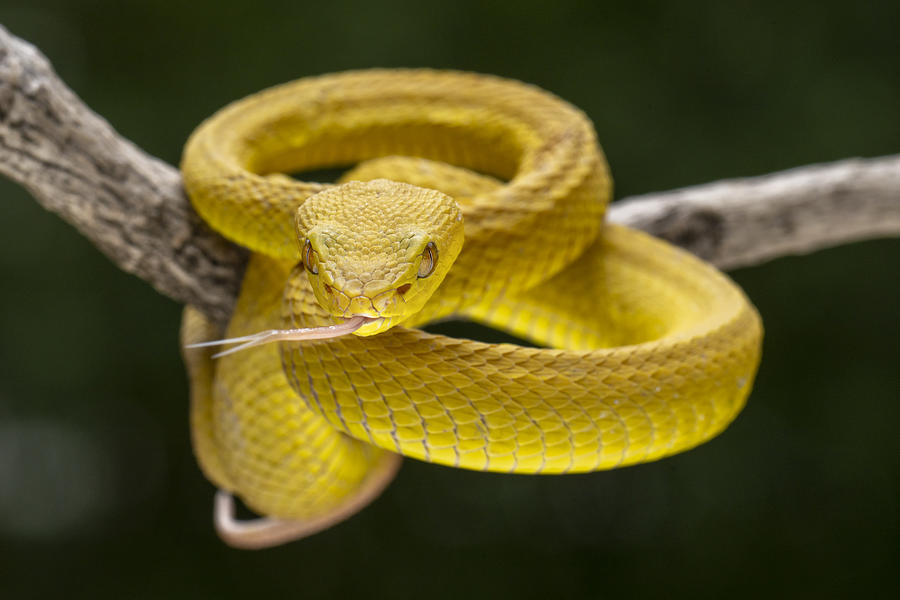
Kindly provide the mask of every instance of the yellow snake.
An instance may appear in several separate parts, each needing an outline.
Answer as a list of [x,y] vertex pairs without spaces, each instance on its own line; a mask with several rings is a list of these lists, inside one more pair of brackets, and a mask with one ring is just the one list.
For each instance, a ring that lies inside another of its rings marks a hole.
[[[195,450],[204,473],[223,491],[217,501],[220,534],[236,546],[259,547],[307,535],[349,516],[374,498],[392,478],[401,455],[454,467],[510,473],[572,473],[606,469],[658,459],[690,448],[721,432],[743,407],[758,365],[762,330],[755,308],[726,276],[687,253],[642,233],[602,222],[612,184],[590,120],[581,111],[547,92],[522,83],[476,74],[422,70],[372,70],[307,78],[255,94],[223,109],[198,128],[186,145],[182,165],[185,186],[198,212],[215,229],[253,252],[227,336],[257,342],[257,331],[327,326],[345,321],[356,334],[310,341],[259,345],[212,360],[208,348],[184,351],[192,386],[192,427]],[[484,343],[427,333],[417,326],[451,316],[473,319],[534,342],[540,348]],[[185,346],[220,335],[197,311],[187,309],[182,327]],[[285,174],[352,165],[339,184],[304,183]],[[249,525],[228,520],[230,493],[267,518]]]

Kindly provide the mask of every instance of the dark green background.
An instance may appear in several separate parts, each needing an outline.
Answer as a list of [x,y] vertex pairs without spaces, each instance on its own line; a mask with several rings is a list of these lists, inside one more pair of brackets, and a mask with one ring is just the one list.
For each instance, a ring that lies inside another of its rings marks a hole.
[[[210,523],[212,489],[195,466],[189,447],[186,385],[176,343],[180,307],[137,279],[120,272],[69,227],[41,209],[17,186],[0,183],[0,598],[412,597],[416,598],[585,597],[886,597],[898,592],[898,330],[900,244],[896,239],[856,244],[733,273],[763,314],[767,330],[763,364],[747,409],[722,436],[692,452],[654,464],[605,473],[563,477],[516,477],[465,472],[409,461],[382,498],[350,521],[305,541],[258,553],[230,550],[216,539]],[[595,122],[622,196],[855,156],[875,156],[900,152],[900,3],[796,2],[504,2],[348,1],[158,2],[0,0],[0,22],[41,48],[75,91],[129,139],[170,163],[177,163],[183,141],[199,121],[232,99],[298,76],[369,66],[434,66],[489,72],[533,82],[583,107]]]

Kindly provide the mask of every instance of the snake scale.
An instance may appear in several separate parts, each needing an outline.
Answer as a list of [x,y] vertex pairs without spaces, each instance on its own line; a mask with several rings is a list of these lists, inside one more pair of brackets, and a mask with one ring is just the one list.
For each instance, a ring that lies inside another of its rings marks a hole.
[[[235,339],[266,330],[322,327],[355,320],[356,335],[258,345],[214,360],[208,347],[184,350],[191,382],[193,443],[203,472],[221,491],[216,506],[220,534],[233,545],[256,548],[308,535],[349,516],[375,498],[395,474],[400,455],[461,468],[510,473],[572,473],[607,469],[653,460],[691,448],[721,432],[744,406],[759,362],[762,330],[757,312],[729,278],[685,252],[642,233],[602,222],[612,185],[591,121],[577,108],[534,86],[484,75],[426,70],[370,70],[307,78],[266,90],[229,105],[198,127],[186,145],[182,165],[185,186],[197,211],[214,229],[253,251],[227,335]],[[469,318],[528,340],[539,347],[485,343],[428,333],[417,327],[447,317]],[[181,337],[185,346],[220,336],[200,312],[187,308]],[[351,167],[337,184],[307,183],[288,175],[331,167]],[[229,515],[232,493],[265,518],[237,523]]]

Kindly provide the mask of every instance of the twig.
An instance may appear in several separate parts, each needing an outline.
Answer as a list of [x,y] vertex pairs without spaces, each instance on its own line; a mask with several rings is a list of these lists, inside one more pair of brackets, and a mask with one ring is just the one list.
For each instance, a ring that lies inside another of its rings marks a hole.
[[[0,172],[27,188],[42,205],[75,226],[122,269],[146,280],[164,295],[195,306],[222,324],[232,310],[245,262],[246,254],[208,229],[197,217],[183,193],[179,171],[142,151],[116,133],[107,122],[90,110],[57,76],[39,50],[0,27]],[[797,254],[861,239],[900,235],[900,155],[866,160],[858,159],[805,167],[753,178],[723,181],[695,187],[625,199],[611,206],[609,220],[641,229],[671,241],[722,267],[750,265],[788,254]]]

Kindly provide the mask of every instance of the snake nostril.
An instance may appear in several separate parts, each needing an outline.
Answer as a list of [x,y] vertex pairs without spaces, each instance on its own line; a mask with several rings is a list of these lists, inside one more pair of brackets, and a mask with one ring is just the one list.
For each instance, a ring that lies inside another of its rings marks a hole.
[[403,285],[402,285],[397,288],[397,292],[402,296],[406,294],[410,289],[412,284],[408,283]]
[[333,294],[333,289],[330,285],[326,284],[324,284],[324,290],[329,294]]

